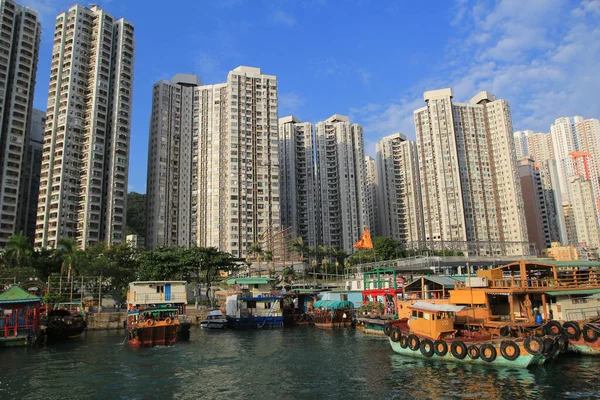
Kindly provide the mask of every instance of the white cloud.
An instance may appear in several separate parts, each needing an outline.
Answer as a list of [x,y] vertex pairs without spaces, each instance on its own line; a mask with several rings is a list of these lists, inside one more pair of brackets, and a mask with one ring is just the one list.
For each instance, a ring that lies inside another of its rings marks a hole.
[[291,14],[285,12],[281,10],[274,10],[276,11],[272,12],[270,17],[273,22],[287,26],[289,28],[293,28],[297,23],[296,18]]
[[451,25],[455,28],[453,36],[448,39],[445,67],[436,70],[437,77],[425,79],[412,87],[405,96],[356,116],[365,127],[365,135],[382,136],[398,131],[414,138],[412,116],[414,110],[425,105],[422,99],[422,91],[452,86],[456,101],[466,101],[481,90],[487,90],[508,101],[511,107],[514,130],[530,129],[545,132],[557,117],[581,115],[587,118],[600,118],[600,104],[597,100],[600,87],[597,71],[600,64],[600,26],[597,19],[600,14],[600,0],[579,2],[535,0],[500,0],[495,3],[466,1],[458,2]]

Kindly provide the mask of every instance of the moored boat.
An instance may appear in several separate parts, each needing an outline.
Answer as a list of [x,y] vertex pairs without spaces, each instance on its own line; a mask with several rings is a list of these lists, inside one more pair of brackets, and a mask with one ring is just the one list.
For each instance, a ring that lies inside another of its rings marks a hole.
[[313,311],[312,318],[315,326],[324,328],[345,327],[353,325],[354,303],[349,301],[318,300],[313,305]]
[[220,310],[212,310],[209,311],[206,319],[200,322],[200,327],[204,329],[225,329],[227,324],[227,319]]
[[564,333],[568,338],[569,342],[569,350],[572,352],[587,355],[600,356],[600,318],[596,318],[591,320],[581,321],[568,321],[562,324],[562,329]]
[[59,303],[53,306],[51,310],[48,310],[42,320],[42,325],[46,326],[45,332],[49,339],[60,340],[72,339],[80,337],[87,327],[87,323],[83,309],[83,305],[79,302],[70,302],[66,303]]
[[41,342],[40,319],[40,308],[41,298],[33,295],[16,286],[13,286],[0,295],[0,347],[10,347],[25,346],[35,344]]
[[128,312],[126,333],[129,344],[133,347],[143,347],[166,346],[172,345],[176,342],[180,328],[180,324],[178,318],[178,309],[170,307],[153,307],[155,308],[134,309]]
[[501,366],[526,368],[535,365],[541,365],[549,359],[556,357],[565,344],[559,342],[552,336],[516,338],[510,339],[495,338],[479,331],[458,330],[454,328],[454,313],[462,311],[464,307],[445,304],[435,304],[416,302],[409,308],[413,311],[411,317],[391,322],[385,328],[392,348],[395,352],[403,355],[448,361],[477,363]]

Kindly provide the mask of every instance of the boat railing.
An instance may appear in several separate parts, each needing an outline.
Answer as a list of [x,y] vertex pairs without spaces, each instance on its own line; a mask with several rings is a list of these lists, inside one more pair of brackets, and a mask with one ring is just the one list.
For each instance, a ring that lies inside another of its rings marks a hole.
[[469,283],[465,281],[457,281],[453,284],[455,289],[467,289],[471,287],[480,287],[484,286],[490,288],[500,289],[513,288],[539,288],[585,286],[600,286],[600,279],[594,274],[574,273],[566,276],[562,276],[557,279],[551,278],[538,278],[522,279],[513,277],[500,279],[493,279],[488,281],[487,285],[469,285]]
[[160,303],[162,302],[167,303],[176,303],[180,302],[182,303],[186,302],[186,293],[173,293],[169,295],[163,293],[143,294],[138,293],[134,301],[137,304]]

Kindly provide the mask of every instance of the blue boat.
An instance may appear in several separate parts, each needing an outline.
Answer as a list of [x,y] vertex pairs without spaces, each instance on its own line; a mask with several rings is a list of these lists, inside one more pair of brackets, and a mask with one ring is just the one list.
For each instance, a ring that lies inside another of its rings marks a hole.
[[257,329],[271,327],[283,327],[283,318],[282,307],[283,297],[271,293],[270,284],[273,278],[253,277],[247,278],[237,278],[228,280],[227,283],[233,286],[235,294],[229,295],[226,302],[226,307],[227,327],[237,329]]

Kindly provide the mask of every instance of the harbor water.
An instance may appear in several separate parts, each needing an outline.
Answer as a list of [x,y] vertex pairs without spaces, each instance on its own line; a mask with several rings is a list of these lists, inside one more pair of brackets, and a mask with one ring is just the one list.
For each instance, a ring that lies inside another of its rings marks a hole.
[[123,334],[117,331],[87,332],[84,338],[77,341],[47,345],[41,348],[14,348],[0,351],[0,399],[248,399],[306,399],[329,398],[369,399],[445,399],[464,398],[473,399],[568,398],[577,399],[600,398],[600,360],[591,357],[565,356],[546,366],[525,370],[451,364],[405,357],[393,353],[386,338],[367,336],[355,329],[323,330],[312,326],[286,329],[253,331],[203,331],[193,327],[190,341],[167,347],[133,349],[123,342]]

